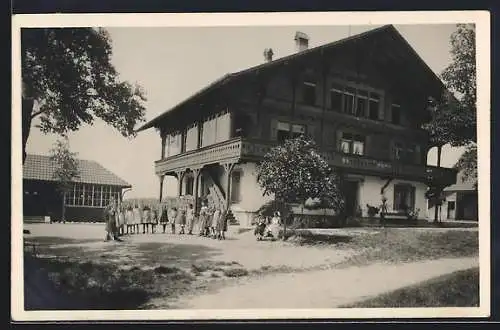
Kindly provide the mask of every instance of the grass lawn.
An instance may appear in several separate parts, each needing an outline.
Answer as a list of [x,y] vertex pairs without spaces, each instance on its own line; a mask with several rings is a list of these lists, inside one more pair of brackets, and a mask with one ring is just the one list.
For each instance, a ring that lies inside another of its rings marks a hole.
[[479,307],[479,268],[473,268],[467,270],[459,271],[424,282],[417,285],[397,290],[368,300],[342,307],[369,308],[417,307]]
[[[147,309],[160,308],[155,304],[161,299],[161,308],[176,308],[175,300],[183,295],[223,285],[235,278],[249,276],[264,276],[271,273],[286,273],[299,271],[284,265],[263,266],[259,269],[247,269],[236,260],[214,261],[212,257],[219,255],[224,251],[206,245],[196,244],[176,244],[172,242],[139,242],[105,243],[100,239],[74,239],[59,237],[39,237],[29,238],[40,244],[39,255],[34,259],[26,252],[25,264],[25,308],[29,310],[52,309]],[[478,231],[441,231],[386,228],[382,230],[350,237],[322,237],[311,235],[290,238],[286,244],[310,245],[318,245],[327,249],[357,251],[335,267],[361,266],[376,262],[408,262],[421,260],[478,255]],[[246,250],[242,253],[254,253]]]
[[207,281],[224,280],[232,277],[245,276],[248,272],[236,262],[211,261],[206,259],[215,252],[206,246],[190,245],[178,245],[166,243],[116,244],[112,243],[99,245],[93,248],[91,244],[100,244],[100,240],[81,240],[52,237],[39,237],[32,239],[40,244],[39,255],[35,258],[28,253],[25,254],[25,310],[70,309],[151,309],[150,301],[159,297],[167,298],[173,302],[181,295],[205,285]]
[[315,245],[330,246],[337,249],[350,249],[359,251],[343,262],[336,266],[340,267],[361,266],[377,262],[398,263],[443,258],[478,256],[479,251],[478,232],[462,230],[420,230],[409,228],[404,229],[387,228],[374,230],[375,232],[349,237],[342,237],[308,234],[297,237],[291,237],[290,241],[302,245]]

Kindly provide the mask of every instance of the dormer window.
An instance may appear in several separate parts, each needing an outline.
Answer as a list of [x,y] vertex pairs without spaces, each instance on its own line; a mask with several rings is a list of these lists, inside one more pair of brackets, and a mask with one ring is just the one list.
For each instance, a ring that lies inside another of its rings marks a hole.
[[303,102],[308,105],[315,106],[316,104],[316,85],[314,82],[306,81],[303,84]]

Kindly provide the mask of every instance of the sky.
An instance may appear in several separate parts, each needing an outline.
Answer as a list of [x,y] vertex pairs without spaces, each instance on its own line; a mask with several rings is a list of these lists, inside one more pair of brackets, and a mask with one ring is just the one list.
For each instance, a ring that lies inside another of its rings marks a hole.
[[[213,81],[227,73],[238,71],[264,62],[263,49],[272,47],[275,59],[292,54],[295,50],[294,37],[297,30],[308,34],[310,48],[337,40],[375,28],[380,25],[358,26],[283,26],[261,27],[257,26],[239,27],[118,27],[108,28],[112,40],[113,54],[112,61],[120,75],[121,79],[140,84],[146,92],[146,120],[150,120],[178,103]],[[161,143],[159,135],[153,128],[142,132],[132,139],[124,138],[113,128],[96,119],[92,126],[83,126],[76,132],[69,134],[70,149],[81,159],[94,160],[131,184],[133,188],[125,197],[159,197],[159,180],[154,171],[154,161],[160,159]],[[456,28],[453,24],[427,24],[423,25],[394,25],[397,29],[433,71],[438,74],[451,62],[450,49],[450,36]],[[33,126],[27,145],[27,153],[48,154],[58,136],[50,134],[46,135]],[[443,148],[442,166],[452,167],[463,150]],[[176,190],[176,179],[166,179],[166,194],[173,196]],[[436,165],[436,150],[431,150],[428,156],[430,165]]]

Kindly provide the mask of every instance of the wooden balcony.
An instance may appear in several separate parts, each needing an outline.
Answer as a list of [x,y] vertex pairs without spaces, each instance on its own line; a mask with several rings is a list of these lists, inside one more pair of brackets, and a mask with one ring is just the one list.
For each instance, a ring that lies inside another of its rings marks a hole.
[[[227,163],[242,161],[260,161],[268,151],[277,144],[270,141],[265,141],[242,138],[235,138],[230,140],[217,144],[170,157],[155,162],[155,173],[160,174],[172,173],[178,170],[183,170],[189,168],[199,168],[206,165],[217,163]],[[382,160],[370,158],[363,156],[344,154],[334,150],[322,151],[323,156],[329,163],[333,167],[346,170],[350,173],[354,173],[384,177],[390,177],[428,182],[437,179],[447,185],[455,184],[456,180],[456,170],[447,168],[439,168],[432,166],[424,166],[408,164],[404,164],[399,162]]]
[[240,161],[241,155],[241,147],[242,143],[241,138],[234,138],[220,143],[172,156],[155,162],[155,172],[158,174],[164,174],[174,172],[178,170],[184,170],[188,168],[199,168],[206,165],[227,162],[227,163]]

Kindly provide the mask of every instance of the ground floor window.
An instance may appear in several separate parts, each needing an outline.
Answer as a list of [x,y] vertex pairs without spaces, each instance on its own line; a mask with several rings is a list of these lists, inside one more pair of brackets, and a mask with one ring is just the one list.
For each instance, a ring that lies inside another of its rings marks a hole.
[[71,206],[105,207],[109,204],[111,197],[118,201],[121,197],[120,188],[109,186],[86,184],[77,183],[73,187],[66,195],[66,205]]
[[415,187],[411,185],[405,184],[398,184],[394,186],[394,199],[393,210],[400,212],[405,212],[410,211],[415,209]]
[[239,171],[235,171],[232,173],[231,192],[231,202],[239,202],[241,199],[241,172]]

